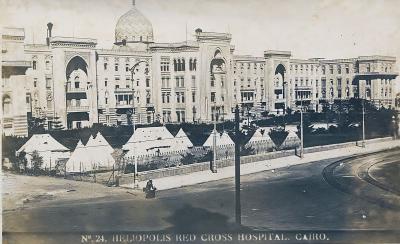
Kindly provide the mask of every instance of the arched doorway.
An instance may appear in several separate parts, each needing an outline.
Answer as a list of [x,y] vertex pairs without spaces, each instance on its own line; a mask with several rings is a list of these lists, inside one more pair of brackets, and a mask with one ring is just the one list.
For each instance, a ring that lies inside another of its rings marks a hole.
[[279,64],[276,68],[274,74],[274,91],[275,97],[277,100],[275,104],[274,110],[275,109],[277,114],[281,113],[285,114],[286,108],[286,85],[287,83],[285,79],[286,69],[284,65],[283,64]]
[[90,104],[87,93],[89,81],[88,76],[88,66],[86,62],[83,58],[79,56],[74,56],[68,63],[66,67],[66,98],[67,120],[67,129],[80,128],[89,126],[89,120]]

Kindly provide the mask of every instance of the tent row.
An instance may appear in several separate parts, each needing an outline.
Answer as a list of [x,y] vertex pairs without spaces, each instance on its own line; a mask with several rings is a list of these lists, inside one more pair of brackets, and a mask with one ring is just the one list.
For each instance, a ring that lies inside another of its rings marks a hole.
[[[116,163],[113,154],[114,150],[99,131],[95,137],[91,136],[85,146],[80,140],[73,152],[72,152],[48,134],[41,134],[33,135],[17,152],[19,155],[23,150],[26,154],[27,164],[29,168],[33,167],[32,160],[32,155],[35,150],[43,160],[42,169],[53,169],[56,167],[63,171],[74,173],[79,172],[83,172],[100,169],[111,168]],[[194,147],[193,144],[181,128],[175,136],[170,133],[166,127],[147,127],[145,128],[138,128],[128,141],[122,148],[125,153],[124,157],[135,157],[139,158],[147,157],[151,157],[155,155],[181,155],[182,152]],[[245,146],[254,148],[256,153],[268,151],[274,147],[274,143],[268,135],[271,129],[267,127],[260,127],[254,134]],[[221,133],[216,132],[216,146],[227,154],[234,149],[234,142],[226,132]],[[289,133],[279,149],[286,149],[298,147],[300,144],[300,140],[294,130],[294,128],[289,128]],[[202,147],[212,149],[214,144],[214,132],[212,132],[204,143]]]
[[[15,153],[20,154],[23,150],[26,154],[27,163],[28,168],[33,168],[32,157],[33,152],[37,151],[39,155],[43,160],[42,169],[53,169],[57,167],[61,170],[72,173],[83,172],[100,169],[111,168],[116,162],[112,154],[115,151],[99,131],[95,137],[91,136],[85,146],[80,139],[77,144],[74,151],[72,152],[48,134],[35,134]],[[167,153],[187,150],[194,146],[191,142],[184,131],[181,128],[175,137],[164,127],[149,127],[145,128],[138,128],[128,141],[122,148],[126,152],[125,157],[143,157],[149,155],[156,155],[160,153]]]
[[[269,134],[273,127],[259,127],[250,139],[245,146],[247,148],[251,147],[258,153],[265,152],[273,150],[276,146]],[[300,139],[296,133],[298,127],[292,126],[288,126],[286,127],[288,134],[284,140],[280,146],[279,144],[279,149],[290,149],[294,148],[299,147],[300,143]]]

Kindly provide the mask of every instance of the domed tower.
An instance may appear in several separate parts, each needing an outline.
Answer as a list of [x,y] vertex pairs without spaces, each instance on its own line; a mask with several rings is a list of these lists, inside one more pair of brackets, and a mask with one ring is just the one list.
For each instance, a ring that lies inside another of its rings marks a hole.
[[132,8],[126,13],[120,17],[116,25],[115,32],[115,44],[119,47],[123,49],[126,45],[128,49],[141,50],[146,51],[148,43],[153,43],[153,30],[151,22],[136,8],[135,4],[135,0],[132,0]]

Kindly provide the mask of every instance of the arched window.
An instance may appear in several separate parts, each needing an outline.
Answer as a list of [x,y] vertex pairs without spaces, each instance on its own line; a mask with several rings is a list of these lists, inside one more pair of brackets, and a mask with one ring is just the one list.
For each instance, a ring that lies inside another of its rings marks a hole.
[[192,71],[193,69],[192,57],[191,59],[190,57],[189,62],[189,70]]
[[185,71],[185,60],[183,57],[182,62],[182,71]]
[[196,71],[196,67],[197,59],[194,59],[193,62],[193,70]]
[[7,95],[3,97],[3,114],[5,115],[9,115],[11,112],[11,98]]
[[48,60],[45,61],[45,66],[46,70],[50,70],[50,61]]
[[37,69],[37,61],[34,60],[32,63],[32,69],[35,70]]
[[177,71],[177,62],[175,58],[174,61],[174,71]]

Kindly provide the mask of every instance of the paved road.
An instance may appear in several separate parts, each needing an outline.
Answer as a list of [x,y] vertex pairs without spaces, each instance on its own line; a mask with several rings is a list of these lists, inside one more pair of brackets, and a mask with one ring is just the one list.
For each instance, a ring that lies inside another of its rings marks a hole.
[[[386,191],[365,181],[357,175],[360,163],[392,160],[400,157],[400,150],[378,153],[350,160],[345,160],[343,164],[333,163],[344,158],[332,159],[270,171],[262,172],[242,177],[242,224],[253,229],[264,230],[277,229],[282,230],[307,229],[314,230],[351,229],[367,229],[374,230],[391,229],[400,230],[400,213],[398,209],[400,202],[393,202],[389,205],[374,201],[364,195],[367,190],[374,189],[375,199],[396,197],[394,193]],[[3,231],[10,232],[71,232],[94,231],[199,231],[232,230],[234,219],[234,179],[227,179],[183,188],[161,191],[155,199],[146,200],[139,196],[132,196],[132,199],[116,199],[116,196],[83,201],[65,202],[54,202],[42,207],[3,213]],[[322,174],[328,170],[332,169],[331,175]],[[343,188],[348,184],[357,186]]]

